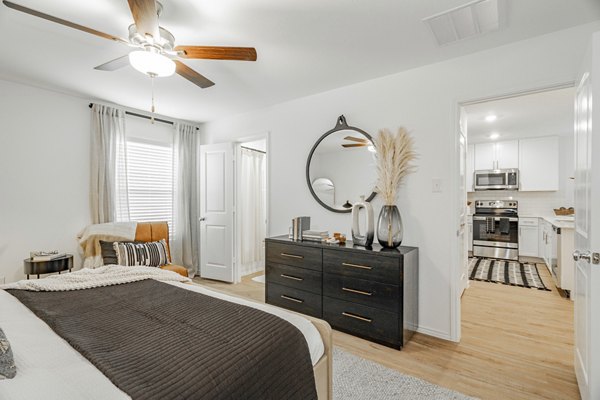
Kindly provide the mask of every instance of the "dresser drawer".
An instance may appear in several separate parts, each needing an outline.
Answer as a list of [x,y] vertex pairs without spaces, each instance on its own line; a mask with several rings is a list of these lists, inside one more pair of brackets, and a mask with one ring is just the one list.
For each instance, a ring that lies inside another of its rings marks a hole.
[[339,274],[350,277],[385,283],[398,284],[400,280],[400,259],[396,258],[377,256],[372,254],[362,254],[355,252],[342,251],[330,249],[323,249],[323,269],[328,272]]
[[277,264],[267,263],[266,268],[266,281],[269,283],[275,283],[294,288],[311,292],[316,294],[321,295],[322,291],[322,272],[298,267]]
[[267,262],[272,263],[293,266],[321,271],[322,269],[322,249],[318,248],[291,244],[278,243],[267,241],[266,248],[266,258]]
[[325,273],[323,281],[323,295],[356,303],[397,313],[399,309],[399,288],[398,286],[344,276],[342,275]]
[[399,337],[399,320],[397,314],[354,303],[349,302],[328,297],[324,297],[323,304],[323,318],[331,324],[336,329],[363,337],[372,339],[390,344],[396,347],[400,346],[401,341]]
[[273,283],[267,283],[267,303],[315,317],[322,318],[322,298],[320,294],[316,294],[301,290]]

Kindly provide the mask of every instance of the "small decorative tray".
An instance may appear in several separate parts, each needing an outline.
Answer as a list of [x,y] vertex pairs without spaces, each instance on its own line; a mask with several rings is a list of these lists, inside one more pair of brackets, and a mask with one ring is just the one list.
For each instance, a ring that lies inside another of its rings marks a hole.
[[575,212],[573,207],[568,208],[562,207],[558,209],[554,209],[554,212],[556,216],[563,216],[570,215],[574,215]]

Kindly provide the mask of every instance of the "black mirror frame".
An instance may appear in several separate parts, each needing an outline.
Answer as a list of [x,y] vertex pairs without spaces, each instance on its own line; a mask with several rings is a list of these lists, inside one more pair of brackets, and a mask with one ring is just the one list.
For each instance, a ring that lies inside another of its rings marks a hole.
[[[358,132],[366,137],[372,144],[373,142],[372,137],[362,129],[348,125],[343,114],[337,118],[336,126],[321,136],[313,146],[307,158],[306,171],[306,179],[308,187],[312,195],[319,204],[330,211],[338,213],[347,213],[351,212],[351,209],[336,209],[324,203],[317,195],[314,191],[310,179],[310,164],[314,153],[319,144],[329,135],[338,131],[345,130],[352,130]],[[374,190],[365,201],[370,202],[376,196],[376,192]]]

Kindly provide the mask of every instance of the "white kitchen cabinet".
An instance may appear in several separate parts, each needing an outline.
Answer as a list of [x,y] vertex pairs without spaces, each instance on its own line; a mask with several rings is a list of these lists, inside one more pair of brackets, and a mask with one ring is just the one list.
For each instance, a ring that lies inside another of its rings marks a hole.
[[474,145],[468,145],[467,150],[466,174],[466,184],[467,192],[474,192],[474,186],[475,154]]
[[512,141],[505,141],[490,143],[482,143],[474,145],[474,170],[481,170],[519,168],[519,141],[514,140]]
[[[557,250],[558,273],[557,282],[558,286],[564,290],[573,291],[574,281],[574,274],[575,264],[572,256],[574,249],[574,229],[566,228],[561,228],[561,233],[558,237]],[[574,300],[572,296],[570,300]]]
[[553,274],[552,269],[552,236],[553,232],[551,223],[541,219],[539,227],[540,235],[539,250],[539,257],[543,259],[546,266],[551,275]]
[[494,169],[496,159],[495,152],[495,143],[479,143],[474,145],[474,170],[489,170]]
[[539,233],[538,218],[519,218],[519,256],[539,257]]
[[519,141],[519,157],[520,191],[559,191],[559,142],[557,136],[523,139]]
[[496,169],[506,169],[519,168],[519,140],[513,140],[511,141],[505,141],[497,142],[495,147],[496,155]]

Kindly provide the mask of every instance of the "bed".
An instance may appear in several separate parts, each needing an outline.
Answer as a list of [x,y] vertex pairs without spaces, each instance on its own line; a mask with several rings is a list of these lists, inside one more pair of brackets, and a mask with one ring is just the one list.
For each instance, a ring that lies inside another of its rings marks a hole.
[[[139,385],[115,378],[101,351],[92,364],[86,348],[78,342],[84,329],[97,329],[98,337],[102,337],[102,327],[110,325],[90,312],[78,311],[71,323],[78,327],[65,339],[63,330],[66,325],[60,315],[81,309],[91,299],[117,299],[125,293],[140,297],[140,302],[151,301],[144,293],[160,293],[150,310],[159,313],[148,319],[174,318],[172,310],[168,312],[161,307],[177,296],[193,296],[205,298],[211,306],[205,310],[198,309],[188,312],[208,316],[217,309],[213,304],[223,304],[233,321],[242,312],[259,315],[267,321],[282,323],[298,333],[308,351],[314,379],[314,389],[319,399],[332,399],[332,380],[331,329],[326,322],[308,317],[275,307],[239,298],[185,282],[185,278],[172,272],[157,270],[162,274],[171,274],[179,278],[170,280],[147,279],[66,292],[36,292],[21,290],[0,290],[0,326],[10,340],[18,371],[15,379],[0,381],[0,398],[9,400],[37,398],[66,400],[73,399],[105,399],[164,398],[165,393],[175,393],[172,398],[195,398],[189,393],[199,393],[194,385],[196,378],[205,380],[200,389],[204,389],[206,383],[215,385],[218,393],[227,393],[230,398],[234,392],[220,391],[223,386],[236,386],[245,379],[256,381],[257,377],[247,378],[237,368],[227,369],[228,355],[223,351],[210,351],[193,353],[195,340],[188,354],[201,354],[202,363],[190,356],[187,364],[178,362],[186,358],[179,355],[164,384],[152,380],[159,388],[145,388],[139,392]],[[269,333],[273,338],[273,346],[263,344],[259,353],[248,353],[248,369],[257,354],[265,353],[264,360],[289,357],[277,335],[278,328]],[[152,342],[153,348],[148,349],[148,354],[171,345],[191,340],[189,334],[182,334]],[[67,300],[67,308],[61,311],[59,306],[54,311],[51,299],[77,295],[78,301]],[[115,315],[128,315],[136,305],[127,305],[112,308]],[[226,373],[218,377],[211,366],[225,363],[220,369]],[[269,373],[275,381],[279,370],[286,369],[279,366]],[[77,273],[61,275],[62,279],[77,278]],[[127,354],[126,345],[114,354]],[[141,325],[137,324],[124,330],[134,330]],[[181,381],[187,375],[195,378]],[[179,371],[180,365],[186,365],[185,370]],[[101,300],[104,305],[109,306],[107,300]],[[139,340],[128,339],[130,344]],[[144,363],[136,364],[131,361],[136,368]],[[262,389],[253,388],[258,394]],[[59,323],[53,320],[55,313]],[[24,281],[33,284],[37,281]],[[215,398],[206,396],[196,398]],[[268,394],[264,398],[274,397]]]

